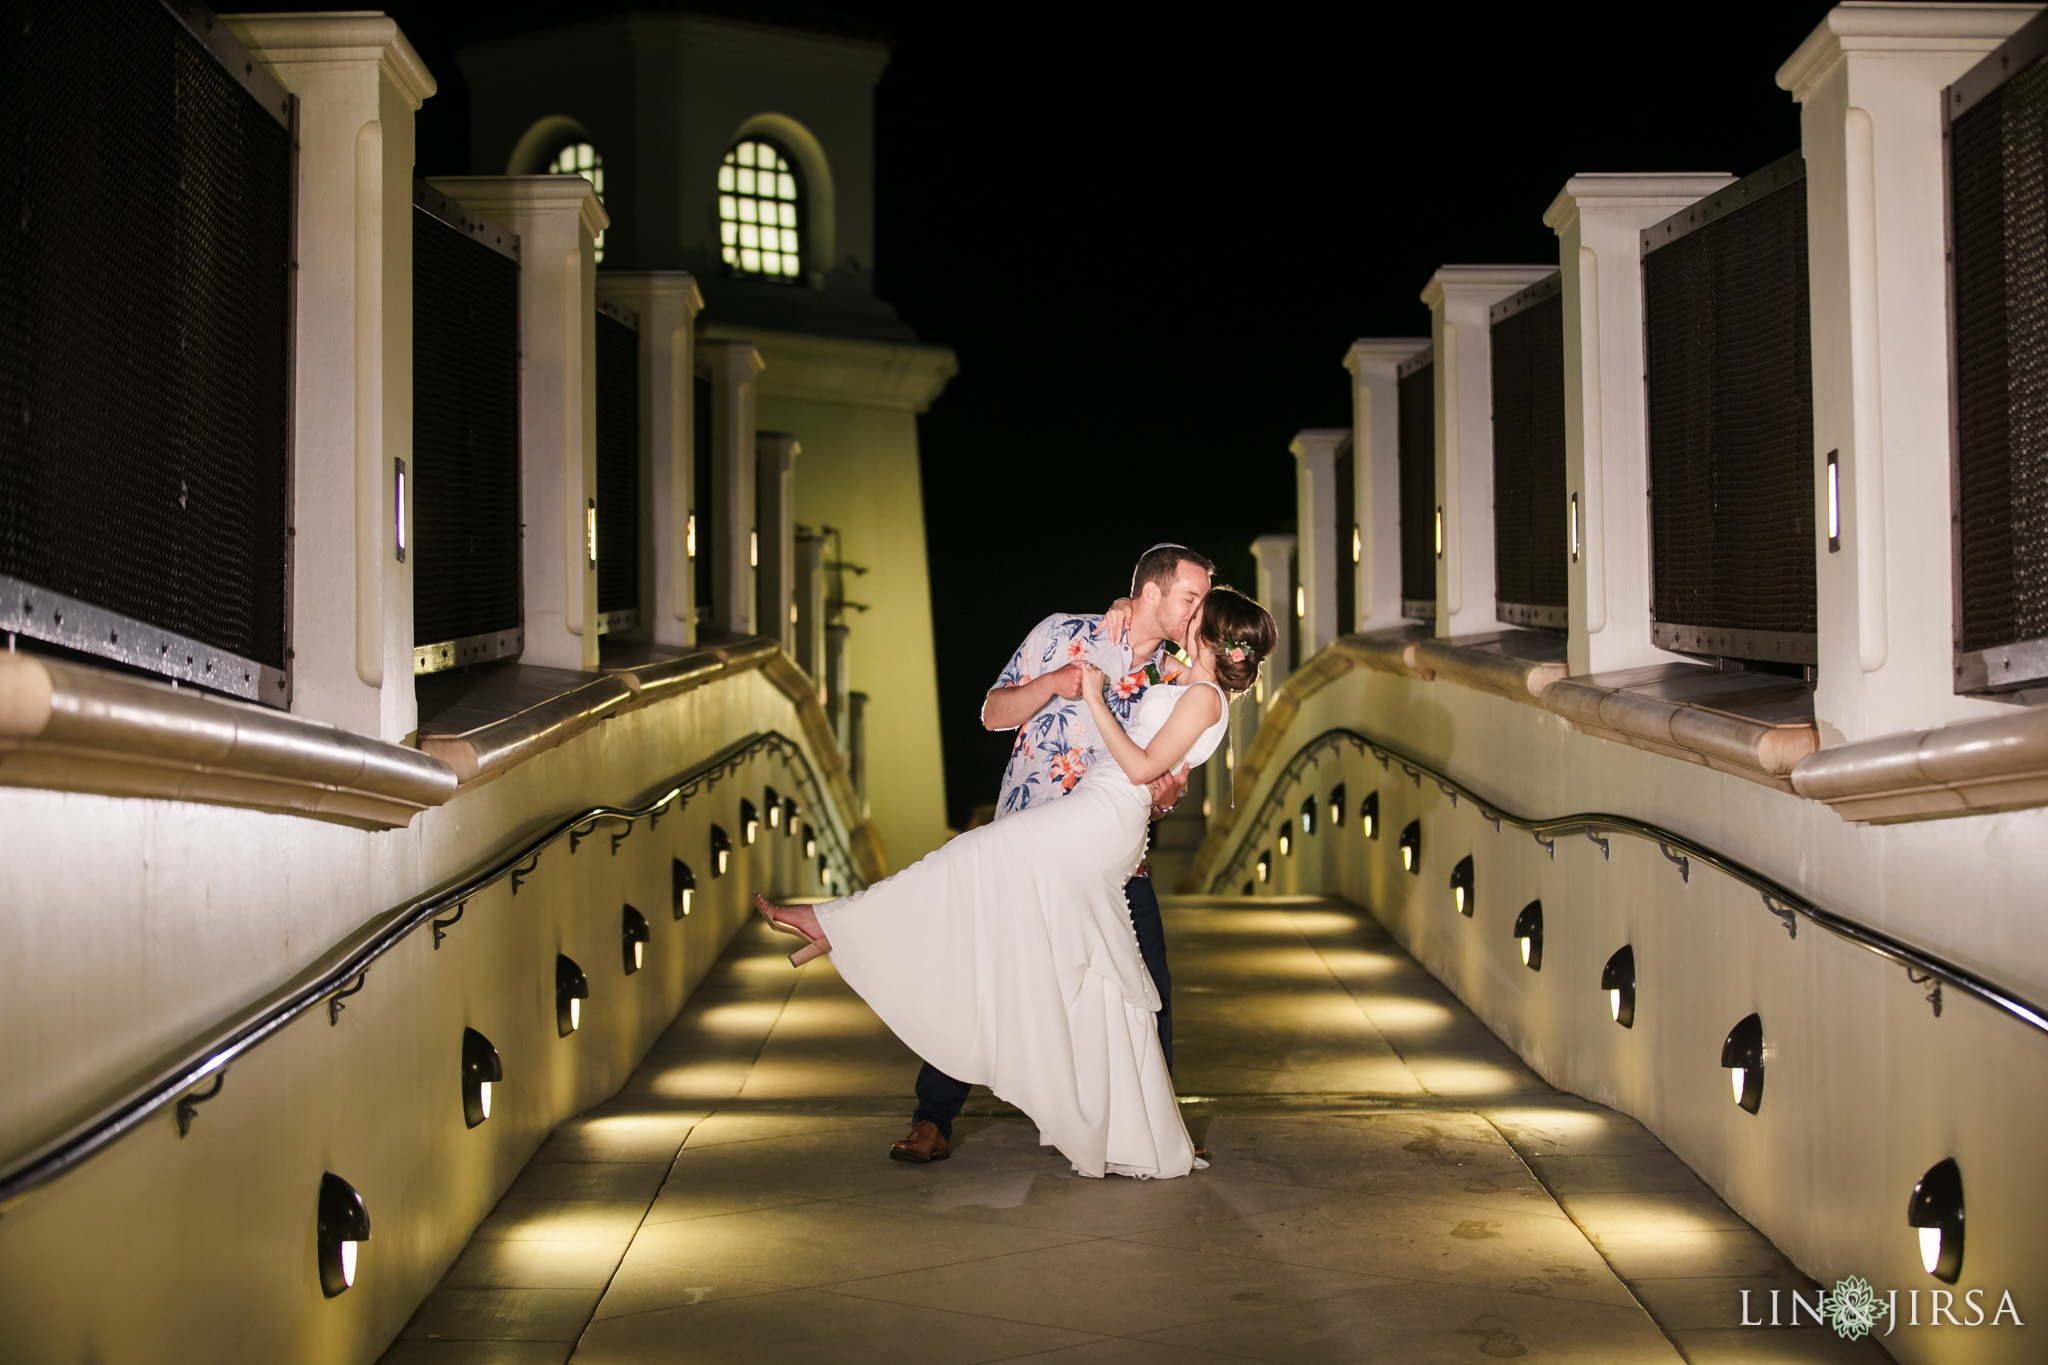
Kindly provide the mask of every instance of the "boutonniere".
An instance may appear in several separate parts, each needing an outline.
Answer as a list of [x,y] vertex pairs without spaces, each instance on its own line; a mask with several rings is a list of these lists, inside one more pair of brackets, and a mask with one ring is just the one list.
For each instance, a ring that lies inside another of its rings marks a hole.
[[1164,679],[1159,670],[1156,663],[1148,662],[1143,671],[1149,685],[1157,685],[1163,683]]

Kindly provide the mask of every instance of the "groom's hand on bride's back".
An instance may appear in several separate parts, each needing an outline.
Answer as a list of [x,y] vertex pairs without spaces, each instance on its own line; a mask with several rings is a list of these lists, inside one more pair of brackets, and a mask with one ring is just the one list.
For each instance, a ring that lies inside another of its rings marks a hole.
[[1155,779],[1148,784],[1154,816],[1163,816],[1171,811],[1178,802],[1185,790],[1189,775],[1189,765],[1183,765]]

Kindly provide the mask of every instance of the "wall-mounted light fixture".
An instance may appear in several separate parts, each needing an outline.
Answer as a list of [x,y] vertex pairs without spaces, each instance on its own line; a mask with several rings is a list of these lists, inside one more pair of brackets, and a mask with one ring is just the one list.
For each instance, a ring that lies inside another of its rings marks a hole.
[[1455,908],[1459,914],[1470,917],[1474,914],[1475,901],[1474,882],[1474,861],[1472,855],[1466,855],[1457,862],[1448,881],[1453,894]]
[[1256,867],[1256,879],[1259,883],[1263,884],[1269,881],[1271,872],[1271,854],[1267,852],[1261,852]]
[[1362,556],[1362,539],[1361,528],[1354,526],[1352,532],[1351,558],[1354,564],[1360,563]]
[[1295,611],[1297,618],[1305,618],[1306,601],[1305,596],[1305,586],[1297,585],[1295,595]]
[[1212,800],[1210,796],[1205,794],[1202,801],[1202,815],[1205,820],[1211,817],[1212,811]]
[[714,880],[721,877],[728,871],[732,849],[732,844],[729,836],[720,826],[713,824],[710,830],[710,842]]
[[1328,812],[1332,828],[1340,828],[1344,825],[1347,803],[1346,784],[1340,783],[1330,791],[1328,799]]
[[1570,495],[1569,504],[1568,542],[1571,562],[1575,563],[1579,561],[1581,553],[1579,510],[1579,494],[1575,491]]
[[1721,1066],[1730,1070],[1733,1095],[1738,1107],[1754,1115],[1760,1107],[1764,1078],[1763,1035],[1759,1013],[1751,1013],[1738,1022],[1725,1039],[1721,1055]]
[[679,920],[685,917],[691,912],[696,880],[693,870],[680,859],[672,859],[672,918]]
[[625,904],[622,913],[622,941],[624,974],[629,975],[636,973],[644,964],[646,949],[651,937],[650,927],[644,915],[630,904]]
[[1611,1015],[1614,1021],[1625,1028],[1632,1028],[1636,1001],[1636,975],[1632,946],[1625,945],[1611,956],[1603,969],[1600,986],[1608,995]]
[[749,562],[750,568],[759,568],[759,538],[758,529],[750,529],[749,536]]
[[489,1118],[491,1113],[493,1085],[503,1079],[502,1061],[496,1049],[485,1036],[473,1028],[465,1028],[462,1037],[461,1064],[461,1088],[464,1119],[467,1127],[474,1128]]
[[780,796],[772,786],[764,787],[763,809],[770,829],[780,829],[782,820],[782,805]]
[[404,459],[394,459],[394,519],[396,560],[401,563],[405,562],[407,546],[406,515],[407,493],[407,468]]
[[1909,1201],[1908,1224],[1917,1229],[1923,1265],[1927,1273],[1950,1285],[1959,1279],[1964,1250],[1964,1199],[1959,1167],[1953,1159],[1944,1159],[1928,1170],[1916,1184]]
[[598,560],[597,541],[597,523],[594,498],[586,500],[586,543],[588,567],[595,569]]
[[786,837],[796,837],[800,808],[794,797],[784,797],[781,804],[782,808],[781,826]]
[[1301,831],[1305,835],[1312,835],[1316,832],[1319,801],[1311,794],[1304,798],[1300,810]]
[[370,1221],[362,1198],[348,1182],[330,1172],[323,1174],[318,1199],[316,1225],[316,1254],[319,1277],[324,1295],[332,1299],[351,1287],[356,1277],[360,1244],[370,1238]]
[[583,972],[571,958],[558,954],[556,966],[556,993],[558,1036],[567,1037],[580,1027],[581,1002],[589,997],[589,988]]
[[1359,812],[1362,832],[1367,839],[1376,841],[1379,837],[1380,824],[1379,815],[1379,793],[1375,790],[1370,792],[1362,799]]
[[742,841],[745,846],[752,846],[756,841],[758,835],[760,822],[757,810],[750,798],[741,798],[739,805],[739,821],[742,827]]
[[693,510],[686,518],[685,533],[686,557],[695,558],[697,554],[697,517]]
[[1839,449],[1829,451],[1826,457],[1826,484],[1827,548],[1830,553],[1840,552],[1841,544],[1841,503],[1839,461]]
[[1419,819],[1410,821],[1401,832],[1398,843],[1400,850],[1403,870],[1412,875],[1419,875],[1421,859],[1421,829]]
[[1290,825],[1283,824],[1278,833],[1278,851],[1283,856],[1291,856],[1293,845]]
[[1513,936],[1519,941],[1522,960],[1530,969],[1540,971],[1541,967],[1543,940],[1543,912],[1540,900],[1533,900],[1520,911],[1513,925]]
[[832,888],[834,880],[833,870],[827,858],[821,854],[817,859],[818,876],[822,886],[828,891]]
[[817,842],[814,830],[810,824],[805,823],[802,830],[804,856],[808,859],[817,856]]
[[1434,550],[1436,558],[1441,559],[1444,553],[1444,508],[1440,505],[1435,509],[1434,528]]

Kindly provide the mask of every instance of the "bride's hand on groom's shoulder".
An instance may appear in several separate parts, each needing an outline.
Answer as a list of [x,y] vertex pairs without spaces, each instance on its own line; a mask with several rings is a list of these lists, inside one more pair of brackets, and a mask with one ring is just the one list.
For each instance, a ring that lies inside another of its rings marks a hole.
[[1132,601],[1128,598],[1118,598],[1102,616],[1101,627],[1103,638],[1110,643],[1122,643],[1127,637],[1132,617]]

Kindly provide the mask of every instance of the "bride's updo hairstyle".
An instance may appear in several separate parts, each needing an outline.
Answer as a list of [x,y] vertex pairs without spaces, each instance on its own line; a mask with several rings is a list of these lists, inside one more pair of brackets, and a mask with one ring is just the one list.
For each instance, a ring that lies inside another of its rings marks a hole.
[[1214,651],[1216,681],[1233,695],[1252,688],[1261,664],[1277,644],[1277,628],[1270,614],[1255,601],[1229,586],[1217,586],[1203,599],[1199,637]]

